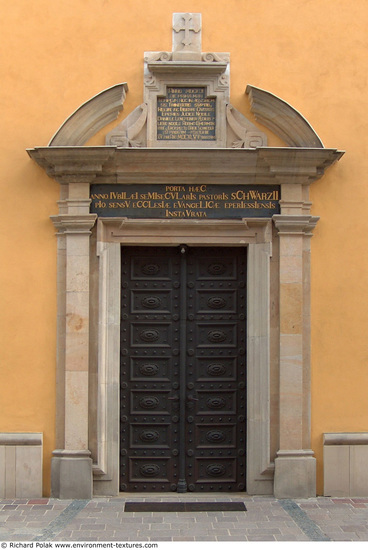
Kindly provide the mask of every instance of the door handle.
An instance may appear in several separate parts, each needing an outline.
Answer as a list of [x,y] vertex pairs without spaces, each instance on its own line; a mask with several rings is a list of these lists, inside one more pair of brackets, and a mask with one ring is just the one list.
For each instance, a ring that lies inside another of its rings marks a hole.
[[[187,399],[190,402],[199,401],[199,399],[194,397],[193,395],[189,395],[188,394]],[[179,401],[179,395],[174,395],[176,396],[168,397],[168,400]]]
[[179,395],[175,394],[177,395],[171,396],[173,397],[168,397],[168,400],[179,401]]
[[194,396],[190,394],[190,395],[187,396],[187,400],[190,402],[199,401],[199,399],[194,397]]

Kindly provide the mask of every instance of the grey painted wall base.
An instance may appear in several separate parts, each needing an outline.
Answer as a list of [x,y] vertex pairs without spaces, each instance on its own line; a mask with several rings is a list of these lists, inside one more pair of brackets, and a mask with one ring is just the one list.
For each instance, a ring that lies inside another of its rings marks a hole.
[[92,460],[90,457],[90,451],[79,451],[57,450],[53,452],[53,457],[51,463],[51,497],[61,499],[92,499]]
[[279,451],[278,456],[275,460],[274,495],[277,498],[311,498],[316,496],[316,459],[312,456],[314,452],[306,450],[307,451]]

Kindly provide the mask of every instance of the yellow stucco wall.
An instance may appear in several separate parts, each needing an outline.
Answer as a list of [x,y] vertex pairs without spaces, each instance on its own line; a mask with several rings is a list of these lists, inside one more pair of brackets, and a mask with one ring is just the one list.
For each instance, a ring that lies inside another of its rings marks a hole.
[[[59,186],[28,158],[25,149],[47,144],[62,122],[82,103],[100,91],[120,82],[128,82],[129,89],[122,116],[126,115],[143,100],[143,51],[171,50],[171,18],[173,12],[201,12],[203,25],[202,50],[231,52],[231,102],[254,122],[244,91],[247,83],[271,91],[298,109],[311,123],[326,146],[346,150],[348,154],[312,187],[313,214],[321,217],[312,241],[312,444],[318,460],[318,492],[322,493],[322,432],[368,430],[367,388],[368,384],[368,306],[367,277],[368,147],[367,40],[368,6],[366,0],[185,0],[12,0],[0,0],[1,13],[0,90],[1,120],[0,128],[1,204],[0,336],[1,340],[0,431],[43,431],[45,446],[44,491],[49,492],[50,458],[54,445],[56,316],[56,240],[49,216],[57,213]],[[104,136],[112,124],[88,143],[102,145]],[[271,145],[281,145],[280,141],[268,133]]]

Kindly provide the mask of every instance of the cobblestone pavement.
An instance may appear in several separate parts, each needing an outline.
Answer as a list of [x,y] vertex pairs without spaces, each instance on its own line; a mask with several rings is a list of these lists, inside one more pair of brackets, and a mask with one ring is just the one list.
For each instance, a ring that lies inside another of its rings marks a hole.
[[[114,498],[94,498],[90,500],[22,499],[0,499],[0,541],[213,541],[368,541],[368,498],[329,498],[321,497],[303,500],[295,499],[278,500],[271,497],[251,497],[244,495],[191,495],[125,495]],[[189,502],[244,502],[247,512],[124,512],[124,502],[183,501]]]

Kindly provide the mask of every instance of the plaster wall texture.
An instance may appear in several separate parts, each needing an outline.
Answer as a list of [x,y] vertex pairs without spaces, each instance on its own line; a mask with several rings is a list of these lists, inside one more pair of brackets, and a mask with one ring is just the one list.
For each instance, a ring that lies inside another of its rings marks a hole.
[[[2,209],[0,234],[2,266],[0,273],[1,296],[0,317],[2,383],[0,432],[35,431],[44,433],[44,493],[49,494],[50,458],[55,445],[56,268],[57,242],[49,216],[57,214],[59,185],[48,177],[25,153],[26,148],[47,144],[60,125],[76,108],[98,92],[120,82],[128,82],[129,89],[120,118],[98,133],[87,145],[103,145],[106,133],[143,101],[143,51],[171,51],[171,21],[173,11],[202,13],[202,51],[222,51],[231,53],[231,104],[256,124],[244,91],[248,83],[276,94],[299,110],[310,122],[326,146],[347,150],[344,158],[311,186],[312,214],[320,217],[312,242],[312,444],[317,460],[317,492],[321,494],[323,486],[322,437],[323,432],[364,431],[367,427],[366,389],[368,384],[366,327],[368,319],[366,232],[368,154],[367,38],[368,8],[366,0],[280,0],[273,2],[266,0],[192,0],[125,0],[66,0],[51,3],[47,0],[1,2],[3,9],[0,23],[3,46],[0,53],[2,123],[0,133],[1,199]],[[282,141],[260,126],[267,135],[270,146],[283,146]]]

